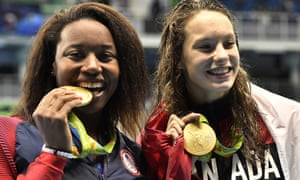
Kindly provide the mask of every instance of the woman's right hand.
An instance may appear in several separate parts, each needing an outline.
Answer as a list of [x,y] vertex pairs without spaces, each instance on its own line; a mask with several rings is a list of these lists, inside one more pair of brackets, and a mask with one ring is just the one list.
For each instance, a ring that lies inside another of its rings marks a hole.
[[81,99],[74,91],[63,88],[55,88],[45,95],[40,102],[35,110],[33,114],[33,118],[36,125],[39,130],[42,137],[46,146],[57,149],[71,152],[72,142],[72,138],[68,123],[68,113],[77,105],[81,103]]
[[195,119],[199,119],[200,115],[201,114],[195,113],[190,113],[180,118],[176,115],[175,114],[171,114],[169,118],[166,130],[166,134],[171,135],[173,139],[173,141],[175,141],[177,137],[181,135],[183,132],[184,126],[185,128],[186,123],[190,122],[190,121]]

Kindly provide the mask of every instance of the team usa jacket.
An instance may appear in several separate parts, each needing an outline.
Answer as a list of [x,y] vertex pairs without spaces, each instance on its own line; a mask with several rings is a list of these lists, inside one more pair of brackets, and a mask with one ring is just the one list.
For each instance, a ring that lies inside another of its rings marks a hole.
[[111,154],[103,156],[103,165],[99,167],[99,164],[95,163],[93,156],[89,156],[86,158],[68,159],[46,152],[41,152],[41,150],[43,143],[42,139],[37,128],[30,123],[26,122],[21,122],[18,118],[6,117],[0,116],[0,179],[4,179],[8,180],[12,179],[25,180],[39,179],[56,180],[61,179],[65,180],[72,179],[81,180],[106,179],[110,180],[129,179],[145,179],[144,172],[145,172],[146,164],[142,155],[140,147],[133,141],[117,130],[117,140],[114,148]]

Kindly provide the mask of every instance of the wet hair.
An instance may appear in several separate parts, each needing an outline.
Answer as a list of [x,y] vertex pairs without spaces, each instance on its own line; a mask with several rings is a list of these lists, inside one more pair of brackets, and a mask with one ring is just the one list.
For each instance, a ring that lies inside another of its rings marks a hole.
[[[234,28],[237,47],[238,45],[238,38],[235,26],[235,19],[231,12],[222,4],[216,0],[181,0],[167,15],[164,21],[160,47],[159,48],[160,60],[156,74],[157,80],[156,78],[157,86],[155,87],[154,108],[163,98],[164,104],[164,108],[171,114],[173,113],[181,116],[190,112],[189,106],[190,104],[185,84],[184,73],[178,66],[182,56],[185,33],[184,29],[188,20],[200,11],[203,10],[217,11],[225,15],[231,22]],[[240,125],[243,131],[244,141],[242,151],[245,157],[253,162],[253,158],[252,149],[258,152],[260,158],[261,158],[262,148],[257,144],[261,143],[259,123],[257,115],[258,115],[255,102],[251,95],[249,84],[250,82],[247,72],[241,67],[240,67],[234,84],[229,93],[231,106],[231,112],[234,122]]]
[[106,122],[110,129],[114,128],[119,122],[124,131],[131,135],[136,135],[142,126],[141,122],[144,117],[145,102],[148,97],[148,73],[144,57],[143,47],[134,28],[126,18],[120,13],[111,7],[107,5],[95,2],[87,2],[75,5],[69,9],[60,10],[50,17],[40,29],[35,37],[28,59],[26,75],[24,80],[20,103],[15,113],[21,116],[26,120],[33,122],[32,115],[37,106],[44,95],[57,86],[55,77],[51,74],[52,68],[52,63],[55,61],[56,47],[60,40],[62,31],[66,25],[84,18],[93,19],[105,25],[111,33],[115,44],[118,56],[118,61],[120,69],[120,74],[118,87],[108,103],[104,108]]

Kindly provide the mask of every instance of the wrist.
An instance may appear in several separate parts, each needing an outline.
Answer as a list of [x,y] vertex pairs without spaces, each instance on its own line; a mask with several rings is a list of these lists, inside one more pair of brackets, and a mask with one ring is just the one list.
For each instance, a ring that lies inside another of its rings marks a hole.
[[75,156],[70,152],[60,150],[48,147],[44,144],[42,147],[42,152],[46,152],[52,154],[62,157],[69,159],[75,158]]

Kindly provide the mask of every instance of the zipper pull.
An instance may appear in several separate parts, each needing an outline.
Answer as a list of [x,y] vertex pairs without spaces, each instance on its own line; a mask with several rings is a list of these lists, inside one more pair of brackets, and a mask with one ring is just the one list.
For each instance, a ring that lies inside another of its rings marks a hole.
[[105,177],[103,173],[103,169],[101,163],[98,163],[97,166],[98,171],[100,176],[100,180],[105,180]]

